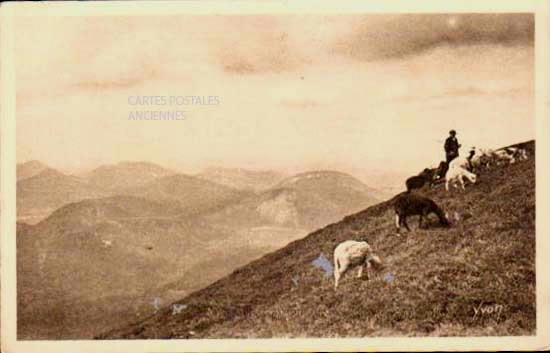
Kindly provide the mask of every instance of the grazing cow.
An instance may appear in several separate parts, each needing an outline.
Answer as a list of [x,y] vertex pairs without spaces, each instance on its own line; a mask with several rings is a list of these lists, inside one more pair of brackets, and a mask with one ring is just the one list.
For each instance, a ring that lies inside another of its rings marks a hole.
[[516,160],[512,151],[506,149],[502,149],[493,152],[493,155],[497,161],[497,166],[501,161],[508,162],[511,164],[515,163]]
[[414,189],[418,189],[423,187],[425,185],[426,181],[426,180],[423,176],[417,175],[418,176],[413,176],[407,179],[406,182],[407,192],[409,192]]
[[493,158],[493,151],[488,149],[478,149],[477,153],[475,154],[471,160],[471,163],[473,168],[472,173],[474,170],[478,170],[481,167],[488,169],[490,168],[490,163]]
[[464,178],[467,178],[470,182],[475,183],[477,179],[477,175],[468,171],[468,170],[463,167],[459,165],[453,165],[451,161],[451,165],[447,174],[446,179],[445,187],[448,192],[449,190],[449,185],[452,181],[456,188],[456,180],[460,181],[462,189],[465,190]]
[[415,176],[410,177],[406,181],[407,192],[409,192],[414,189],[418,189],[423,187],[426,183],[431,186],[433,182],[434,178],[434,171],[433,169],[425,168],[421,173]]
[[[356,278],[361,278],[363,272],[363,268],[366,264],[367,272],[371,267],[371,263],[375,265],[375,269],[380,270],[382,267],[382,263],[378,256],[374,254],[370,245],[365,241],[360,241],[348,240],[339,244],[334,251],[334,267],[335,289],[338,287],[339,280],[345,273],[348,269],[359,265],[359,270]],[[367,280],[368,278],[368,271],[367,273]]]
[[529,157],[527,150],[520,148],[519,147],[517,152],[518,154],[518,159],[523,160],[527,160]]
[[405,219],[409,216],[416,215],[420,215],[419,224],[419,228],[421,228],[423,217],[427,217],[431,213],[436,213],[442,226],[449,226],[450,224],[441,208],[436,203],[430,199],[422,196],[411,193],[403,193],[398,196],[394,203],[395,219],[397,230],[400,231],[400,226],[404,225],[408,232],[410,230]]
[[490,160],[494,160],[497,165],[499,165],[503,162],[508,162],[511,164],[515,163],[518,160],[528,160],[528,155],[526,150],[521,148],[515,147],[506,147],[496,150],[486,149],[482,151],[481,158],[486,157],[485,158]]
[[489,167],[489,163],[492,158],[494,158],[494,151],[487,149],[478,149],[474,146],[472,146],[469,151],[468,156],[464,157],[461,156],[457,158],[450,163],[449,168],[453,166],[459,166],[466,169],[470,172],[473,172],[483,166],[487,168]]
[[500,159],[509,161],[511,165],[513,163],[514,163],[518,160],[527,160],[528,156],[526,150],[520,148],[514,147],[508,147],[495,151],[495,153]]

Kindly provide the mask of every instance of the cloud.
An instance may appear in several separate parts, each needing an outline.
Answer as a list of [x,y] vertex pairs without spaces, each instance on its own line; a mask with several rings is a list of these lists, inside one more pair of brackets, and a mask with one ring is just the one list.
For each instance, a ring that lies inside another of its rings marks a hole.
[[442,46],[456,47],[460,46],[492,44],[508,46],[525,45],[533,45],[534,37],[534,16],[530,14],[434,14],[374,15],[363,15],[349,16],[346,21],[341,21],[336,17],[291,16],[290,18],[282,18],[266,16],[250,16],[225,19],[226,27],[233,30],[223,35],[221,41],[216,44],[219,48],[217,52],[223,71],[233,74],[245,75],[260,73],[280,73],[300,70],[312,63],[321,62],[334,54],[338,54],[362,61],[371,61],[404,58]]
[[371,15],[357,20],[353,30],[347,37],[337,39],[333,45],[333,50],[337,53],[352,57],[358,60],[367,61],[401,58],[420,53],[442,45],[455,46],[478,44],[518,45],[532,45],[534,40],[534,15],[527,14],[408,14],[395,16],[379,15]]
[[224,71],[228,73],[237,74],[272,73],[277,73],[293,71],[306,63],[305,58],[301,57],[298,51],[292,47],[288,40],[288,36],[285,32],[280,34],[267,35],[260,38],[243,38],[240,45],[232,46],[231,44],[232,49],[225,48],[220,56],[220,63]]
[[75,88],[89,90],[121,89],[131,88],[139,85],[142,83],[159,77],[159,72],[152,67],[142,67],[138,68],[133,68],[132,70],[115,72],[107,76],[103,70],[103,75],[99,77],[88,77],[74,84],[71,88]]
[[222,20],[229,31],[211,44],[215,49],[218,60],[223,70],[228,73],[242,75],[260,73],[279,73],[293,71],[311,62],[301,49],[296,40],[295,34],[289,26],[289,21],[283,18],[275,16],[239,16],[237,17],[229,17]]

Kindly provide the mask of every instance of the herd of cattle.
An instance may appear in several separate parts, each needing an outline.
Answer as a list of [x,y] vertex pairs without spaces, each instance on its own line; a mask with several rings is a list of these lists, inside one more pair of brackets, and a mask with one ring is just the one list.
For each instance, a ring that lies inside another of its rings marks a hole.
[[465,189],[464,178],[467,178],[470,182],[475,183],[477,178],[476,171],[483,167],[489,169],[493,163],[498,165],[504,162],[514,163],[519,160],[523,160],[528,159],[528,154],[526,150],[518,147],[508,147],[497,150],[487,149],[478,149],[472,147],[467,157],[460,156],[454,159],[448,164],[442,160],[437,168],[426,168],[418,175],[409,178],[406,182],[407,191],[414,189],[423,187],[426,183],[431,186],[439,182],[445,181],[446,190],[449,191],[449,186],[452,182],[455,187],[458,180],[464,190]]
[[[518,147],[509,147],[496,150],[486,149],[477,149],[473,146],[466,157],[460,156],[454,159],[448,164],[443,160],[437,168],[426,168],[418,175],[411,177],[406,180],[407,191],[396,196],[393,201],[393,206],[395,213],[395,222],[398,236],[402,225],[410,232],[406,221],[407,216],[419,215],[419,228],[422,228],[422,219],[432,213],[437,216],[441,225],[448,228],[450,224],[445,213],[433,200],[415,193],[411,190],[421,188],[426,185],[433,186],[444,181],[448,193],[450,184],[457,188],[456,182],[460,182],[462,189],[465,190],[464,178],[468,179],[471,183],[475,183],[477,179],[477,172],[482,168],[490,169],[494,165],[499,165],[503,163],[508,163],[512,164],[519,160],[528,160],[528,154],[526,150]],[[384,268],[383,263],[366,241],[347,240],[339,244],[334,251],[334,268],[335,288],[337,288],[341,277],[352,267],[359,267],[357,278],[362,276],[364,267],[368,270],[373,266],[378,270]]]

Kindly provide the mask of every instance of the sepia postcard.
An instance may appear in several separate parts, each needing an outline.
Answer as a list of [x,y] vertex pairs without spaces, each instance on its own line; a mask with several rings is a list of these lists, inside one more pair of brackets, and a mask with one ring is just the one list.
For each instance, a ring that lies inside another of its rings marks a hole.
[[257,352],[316,351],[541,350],[550,348],[550,221],[550,188],[549,1],[391,1],[208,1],[14,2],[0,5],[1,219],[1,348],[3,352]]

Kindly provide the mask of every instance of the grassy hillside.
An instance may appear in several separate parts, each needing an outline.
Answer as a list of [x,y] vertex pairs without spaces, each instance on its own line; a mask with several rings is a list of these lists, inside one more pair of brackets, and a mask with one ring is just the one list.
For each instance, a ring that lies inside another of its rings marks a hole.
[[[375,205],[319,230],[235,271],[230,275],[176,302],[186,308],[175,315],[169,305],[157,314],[128,326],[99,335],[100,339],[143,338],[349,337],[400,335],[438,336],[471,335],[531,335],[535,333],[535,175],[534,142],[525,145],[531,151],[529,160],[480,172],[477,184],[467,186],[466,192],[457,189],[447,194],[441,184],[430,190],[418,191],[434,200],[451,215],[452,228],[439,228],[433,214],[427,229],[417,229],[417,217],[409,220],[412,232],[400,237],[396,236],[391,200]],[[333,279],[311,264],[322,252],[331,261],[334,247],[345,240],[358,238],[357,232],[368,237],[370,243],[387,266],[370,280],[354,279],[355,271],[346,274],[336,292],[333,287]]]

